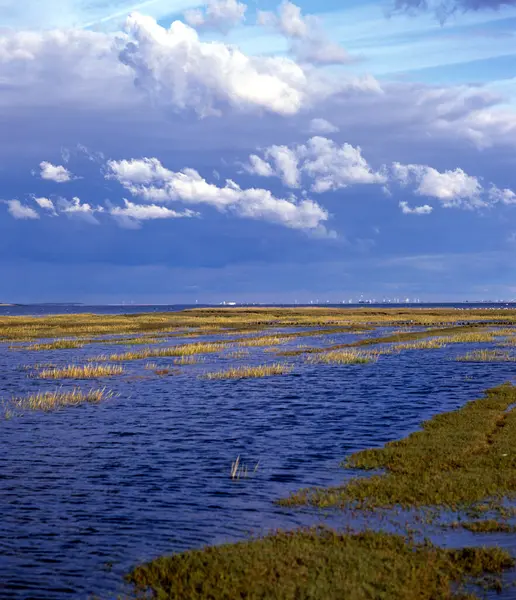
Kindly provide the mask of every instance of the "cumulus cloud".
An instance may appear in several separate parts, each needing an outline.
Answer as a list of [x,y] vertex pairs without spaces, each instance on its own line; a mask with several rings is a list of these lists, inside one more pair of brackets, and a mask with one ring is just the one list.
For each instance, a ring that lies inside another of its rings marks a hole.
[[253,174],[261,176],[277,176],[289,187],[299,187],[303,174],[312,180],[311,189],[315,194],[339,189],[358,184],[384,184],[387,180],[386,175],[378,171],[374,171],[362,155],[361,149],[346,143],[341,145],[327,138],[316,136],[309,139],[306,144],[297,145],[291,148],[284,146],[271,146],[264,151],[264,159],[252,154],[245,170]]
[[247,5],[235,0],[210,0],[204,8],[187,10],[184,14],[185,21],[193,27],[212,28],[216,28],[225,32],[244,21]]
[[430,214],[433,210],[432,206],[426,204],[420,206],[410,207],[407,201],[400,201],[399,205],[403,214],[422,215]]
[[299,111],[307,94],[307,78],[302,68],[291,60],[284,58],[256,58],[247,56],[238,49],[219,42],[204,43],[199,40],[197,32],[180,21],[174,21],[168,29],[163,28],[152,19],[135,13],[127,19],[127,29],[133,39],[121,50],[120,59],[134,70],[140,86],[177,109],[192,109],[202,116],[219,114],[224,104],[243,110],[262,109],[285,115],[293,114]]
[[14,199],[5,201],[8,207],[8,211],[12,217],[18,220],[32,220],[40,218],[38,213],[33,209],[28,206],[24,205],[17,199]]
[[54,165],[49,162],[44,161],[40,163],[40,177],[45,180],[53,181],[57,183],[62,183],[70,181],[72,178],[72,174],[64,166],[60,165]]
[[274,28],[291,41],[291,52],[301,61],[314,64],[345,64],[351,62],[351,58],[343,47],[327,38],[321,27],[320,19],[312,15],[303,16],[300,7],[287,0],[283,0],[277,12],[259,11],[257,18],[258,24]]
[[315,202],[309,199],[302,200],[277,198],[269,190],[258,188],[243,189],[232,180],[226,179],[224,187],[207,182],[195,169],[184,169],[178,173],[165,169],[157,159],[140,159],[117,161],[108,161],[106,177],[118,180],[131,194],[152,203],[182,202],[186,204],[209,205],[222,212],[229,212],[238,216],[276,223],[290,228],[304,230],[319,234],[328,234],[323,224],[329,217],[327,211]]
[[487,205],[482,196],[483,188],[477,177],[466,174],[462,169],[448,170],[442,173],[431,167],[424,165],[403,165],[395,162],[392,166],[393,177],[398,180],[401,185],[405,186],[413,182],[416,186],[415,194],[436,198],[441,201],[444,207],[478,208]]
[[476,11],[486,9],[492,9],[497,10],[504,6],[516,6],[516,0],[395,0],[394,11],[406,11],[413,13],[423,11],[430,11],[434,12],[438,19],[443,22],[453,13],[459,11]]

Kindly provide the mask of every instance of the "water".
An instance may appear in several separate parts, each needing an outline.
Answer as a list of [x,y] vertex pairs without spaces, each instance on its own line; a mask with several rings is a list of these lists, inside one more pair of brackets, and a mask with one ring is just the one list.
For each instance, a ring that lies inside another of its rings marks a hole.
[[[107,385],[120,395],[99,405],[70,408],[50,413],[29,413],[0,423],[0,599],[48,600],[99,598],[113,599],[126,591],[122,576],[136,564],[166,553],[244,538],[250,533],[317,522],[321,519],[311,510],[294,510],[278,507],[272,502],[303,486],[336,484],[351,476],[338,465],[348,453],[407,435],[435,413],[454,409],[479,395],[486,388],[514,378],[514,364],[475,364],[455,362],[453,357],[466,351],[463,345],[451,345],[445,349],[412,351],[380,357],[379,363],[361,366],[311,365],[295,358],[293,374],[263,379],[236,381],[209,381],[196,377],[202,372],[227,366],[235,361],[208,354],[204,363],[182,367],[182,374],[161,378],[144,369],[145,360],[125,363],[126,374],[82,386]],[[0,344],[0,397],[5,398],[36,390],[55,389],[57,383],[30,378],[19,366],[36,363],[79,364],[100,353],[125,350],[119,346],[86,346],[82,349],[47,352],[12,351]],[[252,469],[259,462],[258,471],[246,479],[231,481],[229,474],[232,461],[238,456]],[[251,349],[251,356],[239,361],[255,364],[275,361],[274,355]],[[443,542],[478,542],[478,536],[446,533]],[[505,536],[502,543],[516,552],[515,536]],[[355,339],[348,334],[330,336],[338,342]],[[172,358],[153,360],[160,366],[171,366]]]

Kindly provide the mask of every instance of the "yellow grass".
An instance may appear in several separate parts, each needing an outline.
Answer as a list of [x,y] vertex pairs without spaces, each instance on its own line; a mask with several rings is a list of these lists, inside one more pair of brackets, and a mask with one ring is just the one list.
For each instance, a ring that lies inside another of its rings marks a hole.
[[91,359],[97,361],[127,361],[151,358],[191,356],[192,355],[217,352],[223,348],[225,344],[220,342],[215,342],[211,343],[199,343],[187,344],[176,346],[160,348],[145,348],[140,350],[130,351],[120,354],[104,355]]
[[79,379],[96,378],[123,374],[123,367],[116,365],[96,365],[92,364],[83,366],[75,365],[70,365],[63,368],[58,368],[46,369],[39,372],[38,377],[45,379],[61,379],[68,378]]
[[242,347],[265,346],[271,346],[283,344],[287,342],[290,338],[289,337],[271,336],[264,336],[260,337],[256,337],[243,340],[238,342],[238,345]]
[[293,368],[292,366],[280,363],[267,365],[235,367],[216,372],[206,373],[203,377],[211,380],[226,379],[260,378],[275,375],[287,374],[291,372]]
[[75,349],[84,347],[84,342],[77,340],[68,340],[64,339],[62,340],[56,340],[52,342],[45,343],[33,344],[28,346],[20,347],[15,348],[20,349],[35,351],[41,351],[63,349]]
[[436,349],[440,348],[445,347],[445,342],[446,338],[433,338],[429,339],[423,339],[412,342],[400,343],[391,345],[392,350],[397,351],[409,350],[420,349]]
[[477,350],[459,357],[455,360],[465,362],[516,362],[516,357],[509,352],[504,352],[497,350]]
[[102,401],[113,397],[113,392],[105,390],[107,388],[92,389],[87,391],[83,391],[79,388],[75,388],[70,391],[57,390],[50,392],[40,392],[21,398],[12,398],[12,404],[17,408],[23,410],[38,410],[49,411],[68,406],[76,406],[83,403],[98,403]]
[[307,357],[307,362],[314,363],[341,364],[364,364],[378,361],[378,353],[373,351],[371,352],[363,352],[352,350],[336,350],[319,354],[311,355]]
[[45,338],[123,334],[140,335],[150,333],[154,334],[183,330],[188,335],[226,330],[239,332],[290,327],[321,328],[351,328],[356,329],[373,326],[423,327],[482,322],[486,325],[507,327],[516,323],[516,311],[512,310],[473,308],[468,310],[415,308],[326,308],[322,307],[278,308],[252,307],[254,308],[240,308],[195,309],[171,313],[148,313],[125,315],[97,315],[89,314],[67,315],[56,315],[41,317],[0,317],[0,341],[29,341]]

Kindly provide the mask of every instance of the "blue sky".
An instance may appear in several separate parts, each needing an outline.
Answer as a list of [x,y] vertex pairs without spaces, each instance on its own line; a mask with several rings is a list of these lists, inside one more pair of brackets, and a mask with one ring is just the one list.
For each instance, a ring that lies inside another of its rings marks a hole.
[[419,298],[430,301],[516,298],[516,183],[514,149],[516,143],[515,68],[516,2],[448,0],[419,7],[417,0],[344,2],[292,2],[213,0],[206,6],[187,0],[159,0],[146,2],[73,0],[0,0],[0,302],[79,301],[90,303],[180,303],[234,301],[285,302],[358,298]]

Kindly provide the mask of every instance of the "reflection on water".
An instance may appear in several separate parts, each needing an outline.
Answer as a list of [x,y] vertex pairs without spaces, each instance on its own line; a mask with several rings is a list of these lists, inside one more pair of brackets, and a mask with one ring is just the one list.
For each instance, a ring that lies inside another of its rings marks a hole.
[[[457,408],[486,388],[515,378],[513,364],[460,364],[452,358],[464,352],[464,346],[454,345],[444,349],[415,351],[381,357],[378,363],[360,366],[310,365],[296,357],[292,374],[260,380],[210,381],[197,378],[199,373],[235,362],[212,354],[199,364],[181,367],[181,375],[159,377],[144,369],[145,360],[126,363],[126,375],[83,385],[108,385],[119,396],[98,406],[82,406],[51,413],[28,413],[0,423],[0,599],[84,599],[95,593],[104,600],[114,598],[124,590],[122,577],[133,565],[161,554],[244,537],[249,533],[279,527],[287,528],[317,520],[317,513],[284,509],[273,504],[273,500],[306,485],[338,483],[350,475],[338,467],[345,454],[404,436],[435,413]],[[88,357],[112,350],[112,346],[92,345],[81,349],[46,352],[12,351],[0,344],[0,399],[37,390],[55,389],[56,383],[28,378],[21,365],[52,362],[59,366],[73,362],[81,365]],[[230,466],[238,455],[250,466],[260,463],[258,471],[247,479],[231,481]],[[277,357],[252,348],[251,355],[240,360],[241,365],[277,361]],[[171,358],[152,360],[160,366],[174,366]],[[516,551],[516,541],[508,535],[503,541]],[[331,335],[338,341],[351,340],[352,335]],[[73,387],[74,382],[65,381],[63,388]]]

